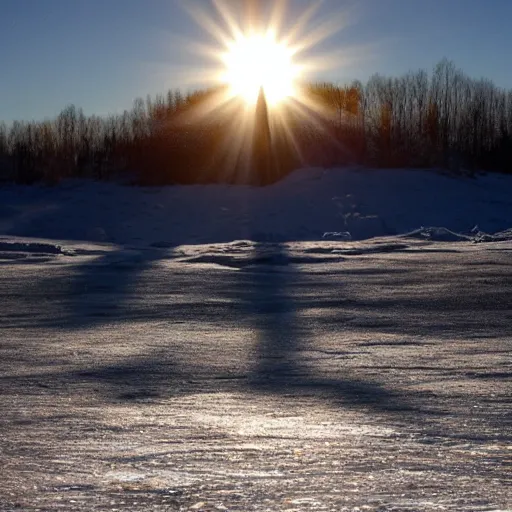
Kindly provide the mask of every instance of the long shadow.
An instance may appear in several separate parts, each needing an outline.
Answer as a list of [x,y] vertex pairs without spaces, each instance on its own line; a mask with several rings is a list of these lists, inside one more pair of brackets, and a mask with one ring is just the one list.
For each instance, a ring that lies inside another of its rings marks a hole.
[[165,251],[160,249],[145,248],[128,251],[124,249],[108,253],[90,263],[80,265],[74,275],[69,296],[68,315],[65,320],[69,327],[80,328],[114,321],[121,322],[127,319],[132,319],[138,315],[146,317],[150,316],[151,311],[149,307],[144,308],[140,301],[136,302],[136,297],[141,295],[138,287],[142,280],[142,274],[150,269],[162,259],[171,257],[171,249]]
[[[447,400],[437,399],[435,393],[413,389],[396,390],[379,382],[379,372],[393,371],[400,382],[423,371],[452,375],[457,368],[447,368],[442,361],[426,366],[406,358],[406,364],[381,365],[373,358],[365,365],[349,363],[358,347],[363,351],[373,343],[361,344],[346,338],[347,346],[329,345],[329,351],[321,350],[327,358],[336,358],[328,363],[317,360],[318,349],[325,345],[325,337],[346,330],[351,333],[376,334],[373,344],[382,343],[377,335],[383,332],[378,316],[389,307],[388,332],[404,334],[403,345],[421,344],[408,339],[409,335],[426,334],[415,325],[419,315],[429,318],[429,328],[435,326],[436,320],[428,312],[439,313],[438,293],[432,291],[425,297],[377,297],[386,289],[375,282],[358,283],[351,294],[350,287],[344,288],[343,272],[333,272],[330,282],[314,283],[315,276],[303,273],[283,244],[255,244],[252,257],[254,264],[237,273],[238,289],[234,296],[239,300],[240,312],[249,319],[255,333],[254,366],[247,380],[248,392],[283,396],[288,400],[324,401],[345,408],[353,407],[368,412],[382,414],[380,421],[400,425],[407,424],[437,443],[452,439],[473,439],[475,434],[465,423],[469,417],[454,395]],[[491,308],[506,309],[505,295],[510,294],[509,286],[491,296],[463,298],[459,292],[440,301],[441,306],[447,308],[447,316],[463,312],[446,335],[466,332],[461,324],[471,314],[483,319]],[[509,435],[501,435],[506,420],[494,412],[481,417],[489,431],[477,438],[480,443],[492,438],[509,439]],[[405,278],[421,288],[425,276],[421,274]],[[397,310],[404,314],[406,326],[397,330]],[[361,295],[361,289],[376,295],[372,301]],[[508,371],[488,378],[509,378]],[[317,311],[309,319],[307,313],[312,307]],[[444,325],[430,332],[438,336]],[[481,311],[481,307],[488,299],[492,303]],[[443,426],[445,422],[451,423],[449,433]],[[498,334],[497,325],[486,323]],[[446,280],[446,276],[442,273],[435,279]],[[487,374],[477,374],[478,378],[487,378]],[[338,344],[343,345],[345,341],[342,335]]]
[[[41,297],[45,297],[44,304],[47,314],[37,323],[41,327],[75,330],[112,323],[119,323],[127,320],[150,319],[155,312],[148,303],[139,300],[141,295],[139,287],[143,285],[142,275],[160,261],[172,257],[172,249],[144,248],[131,249],[121,248],[114,250],[107,250],[91,255],[83,254],[87,259],[75,265],[71,263],[62,267],[62,274],[40,279],[26,290],[27,300],[37,300]],[[18,323],[12,326],[16,328],[24,327]]]
[[306,337],[301,331],[301,326],[297,321],[297,307],[289,293],[289,288],[293,281],[292,269],[286,249],[283,244],[260,244],[255,244],[253,259],[257,265],[243,275],[250,281],[243,284],[246,291],[245,302],[248,311],[249,317],[254,319],[257,339],[255,354],[256,366],[254,370],[253,381],[260,383],[271,380],[283,380],[300,375],[304,375],[305,370],[300,359],[300,354]]
[[[292,254],[284,243],[246,244],[253,251],[241,258],[230,255],[204,257],[203,263],[213,263],[225,269],[197,274],[181,270],[168,276],[159,268],[154,281],[149,269],[171,253],[154,249],[105,254],[78,267],[69,283],[61,283],[53,274],[51,279],[42,279],[41,294],[50,295],[55,315],[46,317],[64,332],[89,327],[97,328],[98,335],[108,337],[112,331],[110,325],[126,323],[131,326],[140,319],[141,325],[165,319],[166,326],[161,330],[149,330],[150,336],[165,336],[170,342],[145,345],[142,353],[97,360],[92,359],[78,371],[54,371],[54,379],[82,389],[97,389],[109,398],[138,401],[171,394],[211,390],[243,389],[249,393],[265,393],[289,397],[312,398],[343,407],[358,407],[370,412],[395,413],[394,419],[417,425],[428,416],[447,414],[441,407],[437,407],[431,395],[417,391],[399,391],[379,380],[377,372],[389,369],[372,359],[366,366],[349,363],[356,350],[360,354],[369,348],[348,338],[350,333],[364,332],[370,339],[366,346],[384,343],[377,337],[371,340],[371,332],[382,333],[382,326],[376,323],[383,311],[389,310],[389,330],[396,334],[414,334],[413,326],[425,305],[432,300],[430,293],[423,299],[404,296],[382,297],[383,286],[378,275],[353,273],[337,264],[330,273],[303,272],[301,265],[313,264],[313,260]],[[254,339],[253,352],[248,359],[253,367],[240,369],[245,360],[246,332],[252,330]],[[406,364],[388,367],[407,379],[407,372],[430,368]],[[186,342],[173,340],[173,325],[184,323]],[[35,374],[19,381],[52,381],[52,373]],[[196,350],[208,350],[209,337],[213,339],[212,361]],[[127,342],[137,348],[137,332],[127,332]],[[410,271],[407,285],[425,278]],[[230,342],[230,328],[244,326],[241,340],[234,331]],[[501,295],[494,300],[504,311],[508,304]],[[225,340],[221,342],[211,332],[226,330]],[[481,303],[467,299],[470,311],[481,307]],[[397,332],[396,307],[401,311],[400,328]],[[365,292],[375,286],[374,298],[365,297]],[[348,326],[347,335],[334,336]],[[359,283],[352,291],[346,283]],[[453,304],[452,315],[461,306]],[[143,286],[132,295],[132,287]],[[99,328],[106,324],[110,326],[106,332]],[[421,317],[430,316],[428,307]],[[69,266],[61,275],[69,276]],[[221,344],[231,342],[229,350]],[[196,332],[201,338],[196,345]],[[331,335],[335,341],[325,341]],[[446,280],[445,274],[436,279]]]
[[[55,278],[42,280],[40,287],[53,301],[50,327],[61,329],[65,332],[111,324],[133,323],[139,317],[144,324],[157,319],[172,323],[200,323],[210,329],[219,322],[219,316],[232,314],[232,325],[237,322],[252,328],[255,338],[250,358],[254,367],[242,373],[251,393],[293,394],[299,396],[312,396],[346,405],[371,407],[377,410],[412,410],[406,398],[383,386],[356,377],[344,367],[330,367],[329,375],[313,367],[318,355],[315,339],[317,322],[311,328],[304,314],[311,302],[303,297],[304,292],[323,294],[326,290],[304,281],[305,275],[300,269],[301,259],[291,255],[283,243],[256,243],[252,252],[239,269],[220,276],[220,292],[226,290],[232,300],[228,307],[223,302],[201,303],[209,297],[203,293],[190,297],[191,302],[165,301],[165,294],[176,290],[185,300],[188,292],[192,292],[190,278],[170,284],[159,282],[161,287],[152,303],[151,275],[144,277],[145,290],[132,293],[142,273],[167,254],[156,250],[135,251],[129,258],[124,251],[109,253],[79,266],[69,283],[60,283]],[[188,359],[186,363],[173,356],[173,352],[161,355],[158,351],[151,350],[113,362],[106,360],[77,371],[55,371],[54,379],[87,388],[95,388],[111,398],[137,399],[171,393],[183,386],[179,383],[201,375],[222,388],[234,384],[221,380],[214,365],[207,361]],[[346,348],[337,347],[336,357],[351,356]],[[334,308],[343,305],[344,296],[338,295]],[[36,381],[46,374],[35,375],[26,379]],[[202,286],[194,280],[193,286]],[[214,296],[219,290],[211,289]],[[172,329],[166,335],[172,337]],[[69,275],[69,268],[63,274]]]
[[[239,278],[238,296],[245,308],[245,314],[253,320],[253,327],[256,334],[256,345],[254,349],[254,368],[248,379],[251,391],[298,396],[311,396],[336,402],[344,406],[359,406],[368,407],[381,411],[412,411],[414,408],[405,397],[376,383],[366,381],[348,374],[340,375],[342,369],[331,371],[327,375],[313,367],[318,352],[315,342],[315,336],[318,331],[310,326],[304,312],[308,304],[294,295],[302,293],[304,288],[300,268],[288,253],[285,245],[280,243],[267,244],[259,243],[254,246],[253,256],[254,266],[238,274]],[[337,357],[350,356],[349,352],[340,347],[336,352]],[[343,297],[338,297],[337,306],[343,305]]]

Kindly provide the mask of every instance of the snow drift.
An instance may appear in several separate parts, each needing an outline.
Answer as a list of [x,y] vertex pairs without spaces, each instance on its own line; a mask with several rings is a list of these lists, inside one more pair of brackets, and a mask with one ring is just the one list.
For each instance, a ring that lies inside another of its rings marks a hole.
[[225,185],[201,185],[147,188],[124,186],[112,183],[71,180],[54,187],[36,186],[7,186],[0,188],[0,235],[7,237],[25,237],[56,240],[73,240],[102,242],[134,246],[172,247],[178,245],[228,242],[234,240],[250,240],[263,242],[338,240],[362,240],[376,237],[400,235],[438,241],[458,240],[485,241],[512,239],[512,176],[494,174],[482,175],[475,178],[454,177],[432,171],[351,169],[304,169],[295,172],[282,181],[265,188]]

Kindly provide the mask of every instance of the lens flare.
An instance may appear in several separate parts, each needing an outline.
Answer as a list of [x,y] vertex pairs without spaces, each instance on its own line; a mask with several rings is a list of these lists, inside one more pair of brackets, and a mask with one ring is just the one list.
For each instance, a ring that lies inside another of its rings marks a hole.
[[271,108],[281,106],[289,100],[308,101],[303,95],[303,83],[318,80],[317,73],[329,71],[352,59],[358,59],[359,55],[353,49],[343,55],[318,50],[327,39],[350,24],[352,18],[347,11],[333,10],[325,21],[317,17],[322,1],[313,2],[301,13],[286,0],[277,0],[271,3],[248,0],[229,1],[225,0],[211,0],[210,7],[190,1],[183,5],[192,18],[212,40],[210,44],[206,41],[194,41],[189,45],[205,60],[200,69],[188,69],[188,83],[208,82],[215,87],[227,86],[229,91],[228,98],[241,97],[249,106],[254,106],[260,89],[263,88],[268,103]]
[[[298,12],[296,6],[288,0],[276,0],[272,3],[255,0],[213,0],[207,3],[187,1],[183,6],[209,39],[188,41],[186,50],[193,50],[201,61],[201,65],[185,67],[181,83],[209,87],[209,92],[198,102],[185,111],[183,118],[188,123],[223,125],[216,149],[221,161],[226,163],[226,172],[237,173],[236,179],[244,182],[243,170],[244,164],[249,170],[250,153],[257,127],[257,104],[260,91],[264,92],[264,97],[269,116],[268,121],[273,141],[285,138],[300,158],[301,141],[296,139],[294,127],[309,125],[320,131],[327,125],[325,104],[309,92],[308,83],[322,80],[318,75],[340,67],[349,62],[361,59],[361,49],[356,48],[328,51],[324,46],[324,41],[351,23],[352,18],[347,11],[331,10],[325,20],[319,19],[321,0],[310,3],[303,12]],[[230,161],[235,171],[228,170]]]
[[241,97],[250,104],[255,105],[260,89],[263,89],[268,104],[272,107],[277,105],[285,99],[295,95],[295,82],[299,75],[299,67],[293,63],[293,51],[277,41],[273,33],[269,31],[265,34],[243,35],[228,45],[228,51],[222,54],[222,60],[226,68],[225,74],[220,79],[229,86],[232,94]]

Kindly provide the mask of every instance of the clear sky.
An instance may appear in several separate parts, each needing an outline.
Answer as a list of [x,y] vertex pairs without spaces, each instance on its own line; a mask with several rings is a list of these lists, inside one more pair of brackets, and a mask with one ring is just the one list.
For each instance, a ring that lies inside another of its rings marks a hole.
[[[131,107],[135,98],[165,92],[170,88],[180,87],[184,90],[201,85],[201,79],[189,84],[185,79],[185,70],[201,70],[207,63],[190,51],[191,41],[213,45],[213,38],[192,20],[185,7],[196,5],[207,11],[212,8],[210,0],[0,0],[0,119],[10,122],[14,119],[28,120],[54,116],[66,105],[72,103],[83,108],[86,114],[119,113]],[[365,81],[372,73],[394,75],[420,68],[430,71],[441,58],[448,57],[471,76],[491,78],[498,86],[512,88],[512,0],[360,0],[345,4],[343,0],[325,0],[308,28],[312,30],[348,5],[351,24],[319,45],[314,52],[330,54],[338,50],[356,56],[350,64],[338,65],[313,77],[319,80],[327,79],[342,83],[357,78]],[[290,26],[311,2],[306,0],[288,0],[289,8],[285,22]],[[257,0],[228,0],[233,5]],[[271,1],[259,0],[260,5]]]

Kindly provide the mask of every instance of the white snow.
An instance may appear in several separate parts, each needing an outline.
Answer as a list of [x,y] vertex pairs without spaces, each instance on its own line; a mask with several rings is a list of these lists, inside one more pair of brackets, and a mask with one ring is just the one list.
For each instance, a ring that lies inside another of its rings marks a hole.
[[[512,176],[494,174],[482,175],[475,178],[447,176],[434,171],[350,169],[302,169],[272,186],[263,188],[243,186],[214,185],[143,188],[75,180],[67,181],[55,187],[35,186],[7,186],[0,188],[0,234],[7,240],[17,237],[111,243],[122,245],[167,248],[188,244],[222,243],[237,240],[248,240],[269,242],[334,240],[343,241],[400,235],[438,241],[492,241],[512,238]],[[31,245],[29,252],[40,249]]]
[[0,186],[0,351],[4,450],[0,450],[0,463],[14,499],[51,509],[58,499],[62,509],[78,510],[75,499],[87,497],[89,509],[118,504],[120,509],[143,510],[169,496],[202,507],[211,497],[239,510],[253,501],[251,510],[310,510],[356,510],[371,506],[376,510],[500,510],[510,501],[506,486],[510,439],[508,428],[511,324],[510,316],[512,233],[512,176],[486,175],[471,179],[413,170],[305,169],[270,187],[210,186],[143,188],[72,180],[55,187]]

